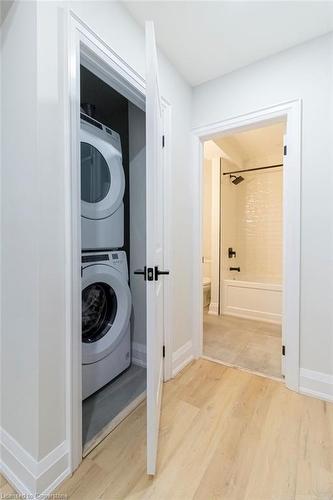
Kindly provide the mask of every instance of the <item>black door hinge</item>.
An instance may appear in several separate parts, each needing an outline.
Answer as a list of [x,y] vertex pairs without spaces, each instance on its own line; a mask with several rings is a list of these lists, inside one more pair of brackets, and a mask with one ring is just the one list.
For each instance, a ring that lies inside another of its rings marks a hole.
[[163,358],[165,358],[165,345],[163,345],[163,351],[162,349]]
[[166,147],[165,146],[165,135],[162,135],[162,148]]
[[286,352],[285,345],[282,345],[282,354],[284,357]]
[[284,145],[284,153],[283,153],[285,157],[287,154],[287,145]]

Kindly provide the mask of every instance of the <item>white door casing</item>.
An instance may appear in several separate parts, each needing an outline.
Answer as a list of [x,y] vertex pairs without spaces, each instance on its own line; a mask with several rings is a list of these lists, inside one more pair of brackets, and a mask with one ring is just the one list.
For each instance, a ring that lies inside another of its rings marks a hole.
[[193,345],[196,358],[203,355],[202,270],[201,258],[202,246],[202,182],[203,142],[227,134],[247,130],[256,126],[262,126],[280,121],[285,121],[287,125],[287,154],[284,158],[283,203],[283,316],[282,328],[285,353],[282,369],[284,371],[286,387],[299,392],[300,350],[300,243],[301,227],[300,223],[301,203],[301,139],[302,103],[301,99],[296,99],[257,110],[248,113],[201,126],[192,131],[194,174],[194,197],[197,201],[195,207],[193,237],[193,252],[194,256],[193,277],[195,284],[193,288]]
[[[146,40],[146,187],[147,191],[146,198],[147,265],[162,270],[164,265],[163,238],[164,231],[163,208],[164,204],[163,179],[162,136],[163,136],[161,100],[159,90],[157,57],[153,22],[148,21],[145,28]],[[156,280],[155,275],[153,280],[147,280],[147,412],[147,473],[153,475],[156,471],[159,427],[163,382],[163,352],[164,330],[164,276]]]

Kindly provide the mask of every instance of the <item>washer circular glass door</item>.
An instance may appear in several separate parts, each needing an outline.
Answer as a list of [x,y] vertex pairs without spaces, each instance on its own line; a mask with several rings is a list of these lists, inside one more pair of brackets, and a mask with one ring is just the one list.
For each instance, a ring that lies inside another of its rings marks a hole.
[[93,126],[81,122],[80,138],[81,160],[81,215],[86,218],[95,220],[109,217],[118,209],[122,202],[124,194],[125,184],[124,174],[121,151],[112,144],[111,139],[107,140],[102,137],[104,132],[97,129],[95,131]]
[[92,343],[98,341],[109,331],[113,324],[117,313],[117,297],[112,286],[106,283],[100,282],[94,282],[86,287],[82,292],[82,343]]
[[83,270],[82,277],[82,360],[83,364],[93,363],[105,357],[117,347],[127,329],[130,317],[131,307],[131,295],[127,282],[123,280],[120,272],[111,266],[102,264],[87,265]]

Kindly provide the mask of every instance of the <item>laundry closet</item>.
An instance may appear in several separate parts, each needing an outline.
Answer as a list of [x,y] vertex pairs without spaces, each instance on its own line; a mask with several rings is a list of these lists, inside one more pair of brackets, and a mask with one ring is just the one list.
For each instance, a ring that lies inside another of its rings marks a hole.
[[83,457],[87,454],[146,398],[146,283],[137,272],[146,264],[146,136],[145,112],[81,64],[80,73],[80,144],[81,166],[81,228],[82,332],[82,441]]

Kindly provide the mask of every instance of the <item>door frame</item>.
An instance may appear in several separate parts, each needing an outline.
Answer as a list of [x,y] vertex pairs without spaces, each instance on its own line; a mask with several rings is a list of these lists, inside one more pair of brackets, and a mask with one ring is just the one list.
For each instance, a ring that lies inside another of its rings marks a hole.
[[202,202],[203,142],[215,137],[235,133],[285,120],[287,125],[286,138],[287,154],[284,158],[283,195],[284,199],[283,206],[283,310],[282,328],[285,350],[285,383],[288,388],[297,391],[299,390],[300,352],[300,292],[301,224],[301,138],[302,104],[300,99],[277,104],[197,128],[192,130],[193,159],[194,163],[194,198],[195,202],[193,244],[193,278],[194,282],[193,291],[193,341],[195,358],[201,357],[203,353],[203,313],[202,268],[201,258],[202,252]]
[[[66,439],[68,443],[70,460],[70,471],[73,472],[82,462],[82,398],[81,309],[81,215],[80,178],[80,151],[79,144],[80,122],[80,66],[81,62],[97,76],[121,93],[133,103],[145,111],[145,79],[108,45],[86,24],[72,11],[69,11],[67,22],[67,58],[66,91],[68,99],[65,103],[65,161],[67,174],[64,181],[66,225],[65,250],[66,260],[66,428]],[[172,338],[171,319],[172,279],[164,280],[164,306],[165,310],[164,333],[165,354],[164,365],[164,381],[172,377]],[[164,167],[164,186],[171,186],[171,109],[170,103],[162,96],[164,134],[166,138],[163,157]],[[166,268],[172,269],[171,254],[171,227],[170,212],[172,204],[170,195],[171,189],[166,189],[164,201],[164,260]]]

